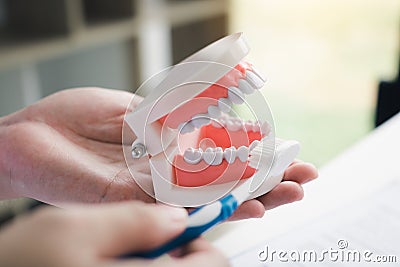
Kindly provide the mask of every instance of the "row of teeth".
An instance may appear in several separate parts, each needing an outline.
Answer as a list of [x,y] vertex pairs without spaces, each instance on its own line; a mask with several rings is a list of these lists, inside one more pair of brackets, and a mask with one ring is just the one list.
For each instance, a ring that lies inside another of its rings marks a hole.
[[190,164],[198,164],[202,159],[209,165],[217,165],[221,164],[224,158],[230,165],[238,158],[241,162],[245,162],[249,159],[249,154],[261,141],[256,140],[251,143],[250,147],[242,146],[238,147],[240,148],[231,147],[224,150],[220,147],[213,148],[209,147],[204,152],[200,147],[199,149],[189,148],[185,151],[183,157],[185,161]]
[[213,127],[218,128],[226,128],[230,131],[235,131],[244,130],[248,132],[251,131],[255,132],[259,132],[263,135],[265,136],[269,134],[271,130],[271,125],[267,122],[254,121],[248,120],[249,121],[244,121],[239,118],[233,117],[222,117],[217,120],[213,121],[212,122]]
[[229,113],[233,104],[243,104],[245,97],[245,95],[252,94],[255,90],[259,90],[264,86],[265,80],[264,76],[254,68],[251,70],[246,71],[245,79],[240,79],[237,87],[232,86],[228,88],[228,98],[219,98],[217,106],[211,104],[208,108],[208,112],[204,114],[198,114],[192,117],[190,121],[186,122],[182,122],[178,127],[179,132],[182,134],[190,133],[199,128],[210,123],[212,119],[216,119],[220,117],[222,113]]

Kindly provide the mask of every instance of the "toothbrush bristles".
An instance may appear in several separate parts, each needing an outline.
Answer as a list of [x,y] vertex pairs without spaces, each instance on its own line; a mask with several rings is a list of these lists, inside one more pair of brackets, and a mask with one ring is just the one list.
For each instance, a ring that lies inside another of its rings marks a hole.
[[253,168],[258,169],[262,166],[268,166],[272,165],[273,157],[274,157],[275,145],[275,139],[273,138],[263,138],[249,153],[250,157],[249,158],[249,166]]

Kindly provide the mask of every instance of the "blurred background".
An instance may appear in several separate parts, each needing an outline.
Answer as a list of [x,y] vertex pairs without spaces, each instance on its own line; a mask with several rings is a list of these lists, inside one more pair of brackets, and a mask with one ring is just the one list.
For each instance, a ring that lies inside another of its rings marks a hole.
[[300,140],[302,144],[301,158],[321,166],[373,129],[379,82],[396,80],[399,62],[400,0],[247,0],[99,0],[0,0],[0,115],[6,115],[59,90],[81,86],[98,86],[132,91],[151,75],[172,64],[176,63],[207,44],[227,34],[240,31],[244,32],[252,49],[248,58],[268,76],[267,86],[262,90],[272,107],[278,136]]
[[[230,9],[229,32],[242,31],[246,34],[252,49],[248,57],[267,74],[268,82],[264,92],[268,100],[275,118],[275,124],[278,136],[300,140],[302,144],[301,158],[314,163],[319,167],[362,137],[374,128],[374,123],[379,81],[397,80],[399,61],[400,1],[396,0],[330,0],[326,1],[310,0],[232,0]],[[392,97],[396,97],[397,107],[400,107],[400,89],[397,84],[397,93]]]

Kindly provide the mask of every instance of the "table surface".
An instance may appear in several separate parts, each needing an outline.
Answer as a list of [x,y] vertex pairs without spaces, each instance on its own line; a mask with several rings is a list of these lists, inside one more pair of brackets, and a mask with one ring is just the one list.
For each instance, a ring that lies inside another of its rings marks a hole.
[[372,132],[366,137],[348,149],[329,163],[319,170],[319,179],[305,185],[305,198],[299,202],[277,208],[267,212],[263,218],[223,224],[217,227],[206,234],[206,238],[211,241],[229,257],[231,257],[264,241],[285,233],[297,226],[304,225],[327,214],[336,207],[359,199],[373,193],[378,188],[383,186],[393,179],[400,179],[400,113],[393,118]]

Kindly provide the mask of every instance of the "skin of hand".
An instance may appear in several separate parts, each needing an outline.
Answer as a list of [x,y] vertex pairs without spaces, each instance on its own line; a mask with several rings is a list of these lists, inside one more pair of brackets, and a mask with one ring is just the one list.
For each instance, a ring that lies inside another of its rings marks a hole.
[[43,208],[8,225],[0,232],[0,266],[26,267],[61,267],[65,266],[84,267],[108,267],[173,266],[229,266],[227,259],[206,241],[202,239],[198,239],[190,243],[180,250],[181,254],[170,259],[163,259],[152,261],[139,258],[117,259],[120,255],[152,249],[166,242],[183,231],[187,223],[187,212],[182,208],[174,208],[163,205],[145,204],[135,201],[133,202],[115,203],[88,207],[83,205],[72,207],[67,210],[52,208]]
[[[132,178],[126,165],[122,151],[121,136],[124,115],[134,95],[124,91],[95,88],[80,88],[61,91],[49,96],[30,106],[0,119],[0,198],[27,197],[37,199],[58,206],[63,206],[70,202],[87,203],[95,203],[128,200],[139,200],[147,202],[155,201],[139,187]],[[264,211],[281,205],[303,199],[302,184],[317,178],[317,170],[312,164],[295,161],[285,172],[283,181],[270,192],[256,199],[244,202],[230,219],[233,220],[264,216]],[[134,108],[142,99],[136,95],[130,108]],[[144,175],[150,176],[150,170],[146,169]]]

